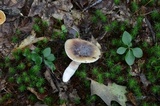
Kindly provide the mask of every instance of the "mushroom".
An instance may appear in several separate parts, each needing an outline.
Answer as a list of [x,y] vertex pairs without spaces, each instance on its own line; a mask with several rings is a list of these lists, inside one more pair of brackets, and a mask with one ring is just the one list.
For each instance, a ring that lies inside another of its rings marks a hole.
[[6,16],[2,10],[0,10],[0,25],[3,24],[6,20]]
[[73,39],[70,39],[65,42],[65,50],[67,55],[72,61],[69,65],[65,70],[63,74],[63,79],[62,77],[63,82],[68,82],[78,68],[81,63],[91,63],[96,61],[100,58],[101,52],[99,48],[95,45],[92,43],[88,41],[77,38]]

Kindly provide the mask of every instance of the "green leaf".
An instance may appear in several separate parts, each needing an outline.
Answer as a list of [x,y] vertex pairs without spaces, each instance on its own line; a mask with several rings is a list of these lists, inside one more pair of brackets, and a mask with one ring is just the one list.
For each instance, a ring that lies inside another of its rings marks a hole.
[[117,53],[120,54],[124,54],[127,48],[123,47],[119,47],[117,50]]
[[54,64],[50,61],[46,60],[44,60],[45,65],[46,65],[53,71],[56,69]]
[[50,55],[51,53],[51,48],[47,47],[49,48],[44,49],[43,52],[42,52],[44,57],[46,57]]
[[36,53],[32,53],[31,57],[32,59],[35,63],[35,64],[40,65],[42,62],[42,57],[41,57]]
[[133,64],[135,60],[135,58],[131,50],[129,50],[126,55],[125,58],[126,63],[129,65],[133,65]]
[[66,33],[67,31],[67,29],[65,25],[61,25],[61,28],[62,32]]
[[138,58],[141,58],[143,55],[143,51],[139,48],[138,47],[130,49],[132,50],[134,56]]
[[30,55],[31,52],[30,51],[28,48],[25,48],[23,54],[23,56],[27,57],[25,56]]
[[55,60],[55,56],[52,54],[51,54],[47,57],[45,58],[50,61],[54,61]]
[[129,46],[131,42],[132,38],[132,36],[126,31],[124,31],[122,38],[122,40],[124,44]]
[[132,43],[131,42],[128,46],[128,47],[132,47]]

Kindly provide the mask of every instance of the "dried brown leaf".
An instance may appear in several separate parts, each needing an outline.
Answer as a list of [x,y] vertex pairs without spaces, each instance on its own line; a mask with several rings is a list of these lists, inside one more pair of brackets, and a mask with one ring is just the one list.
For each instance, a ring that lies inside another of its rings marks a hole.
[[35,94],[38,99],[42,101],[43,101],[46,96],[48,95],[44,93],[45,94],[41,94],[35,91],[37,90],[33,89],[35,88],[27,87],[27,91],[28,90],[34,94]]
[[54,93],[58,91],[58,90],[53,81],[49,70],[46,70],[44,74],[45,77],[50,84]]
[[91,80],[91,95],[95,94],[99,96],[106,104],[110,106],[111,105],[111,101],[116,101],[122,106],[126,106],[125,101],[126,103],[127,99],[125,95],[125,94],[127,91],[126,92],[126,87],[124,86],[118,85],[114,83],[108,83],[108,86],[107,86],[103,84],[101,84],[93,80]]
[[53,16],[54,18],[62,20],[64,15],[68,12],[70,11],[73,6],[71,2],[71,0],[57,0],[53,2],[49,3],[46,1],[39,2],[38,0],[34,0],[33,5],[32,3],[31,9],[29,13],[29,16],[33,16],[38,15],[43,19],[48,19],[48,21],[50,17]]

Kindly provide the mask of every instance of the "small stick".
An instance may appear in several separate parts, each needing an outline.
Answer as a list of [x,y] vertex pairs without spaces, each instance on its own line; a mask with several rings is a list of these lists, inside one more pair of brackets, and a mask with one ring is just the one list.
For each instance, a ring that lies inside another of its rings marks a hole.
[[97,0],[96,2],[85,8],[84,9],[82,12],[86,11],[88,9],[100,3],[101,2],[103,1],[101,0]]
[[151,31],[152,38],[154,43],[156,42],[156,39],[155,34],[149,21],[145,16],[145,20],[148,26],[150,31]]

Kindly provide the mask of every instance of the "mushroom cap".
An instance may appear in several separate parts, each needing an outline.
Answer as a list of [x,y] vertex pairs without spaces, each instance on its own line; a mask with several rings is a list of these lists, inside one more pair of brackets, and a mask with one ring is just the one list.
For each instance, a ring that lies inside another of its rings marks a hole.
[[6,20],[6,16],[2,10],[0,10],[0,25],[3,24]]
[[92,43],[88,41],[77,38],[73,39],[68,39],[65,43],[65,49],[66,53],[70,59],[71,59],[76,62],[83,63],[91,63],[96,61],[100,58],[101,52],[97,46]]

